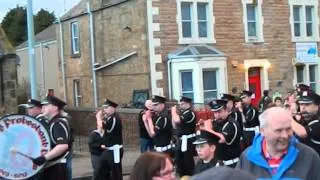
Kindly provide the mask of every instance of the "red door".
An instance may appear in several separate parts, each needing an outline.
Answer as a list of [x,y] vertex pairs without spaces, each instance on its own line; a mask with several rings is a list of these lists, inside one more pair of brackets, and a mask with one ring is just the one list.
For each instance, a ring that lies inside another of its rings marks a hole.
[[254,93],[252,100],[252,105],[256,107],[258,106],[259,101],[261,97],[261,85],[260,72],[260,68],[258,67],[251,67],[253,68],[249,68],[248,72],[249,78],[249,90]]

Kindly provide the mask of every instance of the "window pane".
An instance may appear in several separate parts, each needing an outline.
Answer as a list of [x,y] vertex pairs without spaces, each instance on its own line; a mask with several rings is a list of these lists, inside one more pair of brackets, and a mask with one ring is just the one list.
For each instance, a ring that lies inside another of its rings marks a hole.
[[78,38],[74,38],[73,42],[74,44],[73,43],[73,48],[74,52],[78,52],[79,50],[79,39]]
[[217,91],[211,91],[209,92],[204,92],[204,103],[206,104],[212,100],[217,98]]
[[313,7],[311,6],[306,6],[306,10],[305,8],[306,14],[306,30],[307,36],[313,36]]
[[78,53],[79,51],[79,29],[78,24],[77,22],[73,22],[72,24],[71,22],[71,29],[72,33],[71,31],[72,40],[71,38],[72,44],[72,49],[73,53]]
[[202,88],[206,91],[207,90],[215,90],[217,89],[216,78],[216,71],[203,71],[203,83],[204,87]]
[[316,65],[310,65],[309,68],[309,76],[310,82],[316,82]]
[[199,36],[200,37],[207,37],[207,22],[198,22]]
[[300,6],[294,6],[293,9],[293,13],[294,21],[300,21]]
[[191,37],[191,22],[182,22],[182,31],[183,37]]
[[310,88],[314,91],[316,91],[316,83],[310,83]]
[[191,3],[187,3],[183,2],[182,4],[181,2],[181,12],[182,20],[191,20]]
[[256,31],[256,23],[254,22],[248,22],[248,36],[255,36],[253,37],[257,36]]
[[306,21],[312,21],[313,20],[312,15],[313,7],[311,6],[307,6],[306,9]]
[[76,23],[72,23],[72,34],[74,37],[78,37],[78,24]]
[[182,93],[182,96],[192,98],[190,99],[194,99],[193,93]]
[[185,91],[193,91],[192,73],[193,72],[188,71],[190,72],[181,72],[181,79],[182,85],[182,89],[183,93]]
[[307,36],[313,36],[313,32],[312,23],[308,23],[307,22],[306,27]]
[[207,3],[199,3],[198,2],[197,7],[198,20],[207,20]]
[[300,29],[300,23],[294,23],[294,35],[297,37],[301,36]]
[[247,4],[247,20],[250,21],[256,21],[256,15],[255,10],[256,6],[252,4]]
[[303,78],[304,80],[303,75],[304,66],[298,66],[296,67],[297,73],[297,83],[303,83]]
[[80,93],[80,82],[79,80],[75,80],[73,81],[74,93],[74,106],[77,107],[80,105],[81,98]]

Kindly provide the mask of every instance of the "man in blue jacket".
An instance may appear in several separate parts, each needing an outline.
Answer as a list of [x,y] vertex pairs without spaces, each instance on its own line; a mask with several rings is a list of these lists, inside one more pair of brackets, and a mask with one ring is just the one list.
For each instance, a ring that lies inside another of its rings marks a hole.
[[273,107],[263,112],[259,117],[261,134],[259,134],[255,137],[252,145],[247,150],[243,152],[237,165],[237,168],[249,171],[260,179],[281,180],[289,179],[302,180],[320,180],[320,175],[319,171],[320,167],[320,159],[318,155],[314,150],[307,146],[298,142],[298,140],[293,136],[293,132],[291,124],[291,116],[289,112],[280,107]]

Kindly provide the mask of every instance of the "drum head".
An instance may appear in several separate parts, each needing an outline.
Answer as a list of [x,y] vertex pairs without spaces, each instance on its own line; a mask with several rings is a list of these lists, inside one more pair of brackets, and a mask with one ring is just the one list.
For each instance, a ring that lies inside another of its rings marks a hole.
[[30,116],[22,115],[9,115],[1,118],[0,122],[0,177],[7,179],[26,179],[33,176],[43,168],[43,166],[38,166],[34,164],[30,158],[35,158],[49,151],[51,146],[50,145],[50,139],[46,129],[41,123],[34,118]]

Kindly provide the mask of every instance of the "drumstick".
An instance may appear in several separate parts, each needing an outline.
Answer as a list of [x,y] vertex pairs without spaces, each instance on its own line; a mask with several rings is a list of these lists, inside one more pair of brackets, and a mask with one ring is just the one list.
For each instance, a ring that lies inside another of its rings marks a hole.
[[22,156],[31,160],[35,159],[30,156],[19,151],[14,147],[11,147],[10,150],[10,152],[14,154],[18,154]]

